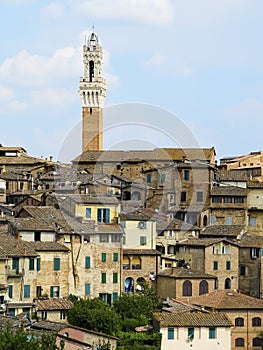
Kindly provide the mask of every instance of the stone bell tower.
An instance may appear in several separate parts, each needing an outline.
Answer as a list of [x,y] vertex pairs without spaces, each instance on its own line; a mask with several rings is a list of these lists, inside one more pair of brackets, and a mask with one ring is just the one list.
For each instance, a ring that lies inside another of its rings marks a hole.
[[103,108],[106,95],[106,83],[102,76],[103,52],[102,48],[99,44],[98,37],[93,31],[89,36],[87,41],[83,47],[84,77],[80,78],[79,92],[82,100],[82,152],[93,150],[103,150]]

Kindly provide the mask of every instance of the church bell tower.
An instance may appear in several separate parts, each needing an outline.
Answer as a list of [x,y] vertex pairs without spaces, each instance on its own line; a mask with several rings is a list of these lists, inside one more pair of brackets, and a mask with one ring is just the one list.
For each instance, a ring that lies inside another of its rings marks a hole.
[[82,105],[82,152],[94,150],[103,150],[103,108],[106,95],[106,83],[102,76],[103,52],[102,48],[99,44],[98,36],[93,31],[89,36],[83,47],[84,77],[80,78],[79,92],[81,97]]

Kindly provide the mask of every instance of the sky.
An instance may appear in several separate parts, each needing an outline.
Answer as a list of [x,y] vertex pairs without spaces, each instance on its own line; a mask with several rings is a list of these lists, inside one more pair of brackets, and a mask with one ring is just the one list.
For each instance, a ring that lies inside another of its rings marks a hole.
[[[105,149],[122,147],[126,138],[130,138],[129,148],[164,147],[174,146],[170,141],[171,136],[176,142],[180,138],[184,146],[215,147],[218,158],[240,155],[262,150],[263,110],[263,47],[262,43],[263,23],[263,0],[60,0],[0,0],[0,143],[5,146],[23,146],[30,155],[41,157],[53,156],[56,160],[69,161],[81,153],[81,101],[78,91],[80,78],[83,74],[82,48],[93,27],[104,50],[103,75],[107,82],[107,95],[105,103],[105,119],[112,118],[106,124],[111,133],[105,131],[104,144]],[[66,152],[61,152],[66,142],[68,147]],[[118,130],[120,122],[126,127]],[[165,137],[157,136],[156,129]],[[187,132],[181,133],[182,124]],[[117,117],[113,124],[115,110]]]

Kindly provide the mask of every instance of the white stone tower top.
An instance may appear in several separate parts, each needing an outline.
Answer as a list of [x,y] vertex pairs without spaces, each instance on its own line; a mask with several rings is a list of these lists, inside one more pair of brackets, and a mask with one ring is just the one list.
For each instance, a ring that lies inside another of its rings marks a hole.
[[105,79],[102,78],[103,52],[103,50],[99,43],[98,37],[93,31],[89,36],[83,47],[84,76],[80,78],[80,83],[79,92],[81,97],[82,103],[82,107],[87,107],[91,108],[96,107],[103,108],[106,95],[106,84]]

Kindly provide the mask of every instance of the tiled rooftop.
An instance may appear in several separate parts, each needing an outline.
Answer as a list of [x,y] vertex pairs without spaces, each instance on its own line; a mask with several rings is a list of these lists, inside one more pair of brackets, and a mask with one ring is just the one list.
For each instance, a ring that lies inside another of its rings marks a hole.
[[38,311],[49,310],[67,310],[72,308],[73,304],[69,299],[65,298],[50,298],[48,299],[38,299],[36,302],[37,309]]
[[212,308],[219,310],[230,309],[234,310],[243,309],[263,309],[263,300],[251,297],[232,290],[219,290],[221,291],[210,292],[212,293],[202,295],[197,297],[189,297],[189,303],[201,306]]
[[197,279],[202,278],[209,279],[213,279],[216,277],[215,276],[199,271],[194,270],[182,267],[175,267],[173,268],[168,268],[162,271],[159,271],[158,275],[163,276],[170,277],[174,277],[178,279],[185,279],[183,278],[192,279]]
[[154,317],[160,322],[160,327],[168,327],[172,326],[177,327],[231,327],[232,323],[224,313],[213,312],[211,313],[198,312],[193,312],[184,312],[176,313],[164,312],[154,313]]

